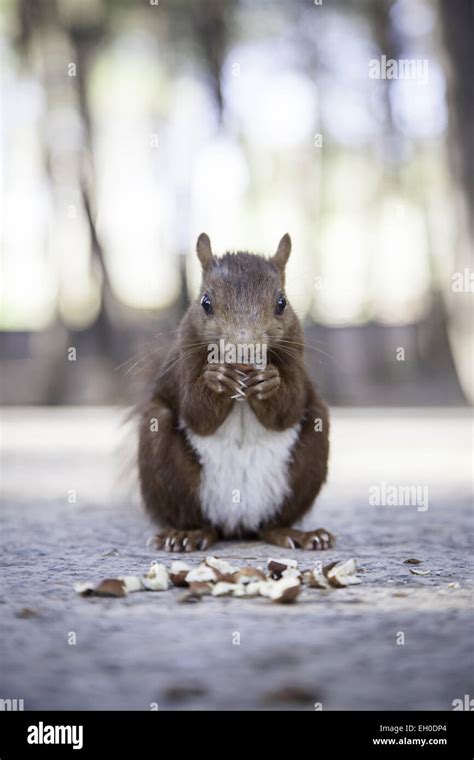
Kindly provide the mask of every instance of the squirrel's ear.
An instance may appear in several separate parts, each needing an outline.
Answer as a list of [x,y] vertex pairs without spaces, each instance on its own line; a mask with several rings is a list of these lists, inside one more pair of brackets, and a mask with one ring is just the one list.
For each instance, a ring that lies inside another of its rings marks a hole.
[[213,255],[211,247],[211,243],[210,239],[206,233],[201,233],[198,238],[197,242],[196,247],[197,254],[202,266],[203,270],[206,270],[210,268],[213,262]]
[[275,254],[271,260],[276,266],[282,275],[284,274],[285,267],[291,252],[291,238],[287,232],[281,239],[278,246],[277,250]]

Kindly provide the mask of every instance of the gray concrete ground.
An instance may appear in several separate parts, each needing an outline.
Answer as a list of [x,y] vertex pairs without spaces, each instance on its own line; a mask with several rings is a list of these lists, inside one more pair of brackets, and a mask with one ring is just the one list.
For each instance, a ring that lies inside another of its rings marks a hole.
[[[338,410],[333,413],[331,477],[307,526],[324,527],[339,535],[336,548],[324,554],[324,560],[356,558],[363,584],[325,594],[307,589],[294,606],[280,606],[263,599],[206,598],[195,604],[178,604],[178,591],[133,594],[124,599],[80,598],[72,588],[79,579],[97,580],[122,574],[141,574],[156,557],[169,561],[174,557],[147,549],[146,538],[153,530],[139,508],[135,482],[116,474],[129,471],[131,434],[120,430],[120,410],[93,409],[31,410],[3,410],[1,597],[1,698],[23,699],[25,709],[148,709],[156,703],[160,709],[313,709],[317,702],[325,709],[452,709],[453,700],[474,694],[473,675],[474,656],[472,608],[472,423],[468,412],[460,410]],[[370,505],[369,488],[382,483],[426,487],[424,504],[405,506]],[[220,543],[211,553],[243,565],[264,563],[269,556],[288,556],[288,552],[261,543]],[[431,571],[425,576],[414,576],[403,560],[414,557],[422,561],[418,568]],[[295,551],[302,567],[310,566],[321,554]],[[188,558],[195,564],[205,555],[199,553]]]

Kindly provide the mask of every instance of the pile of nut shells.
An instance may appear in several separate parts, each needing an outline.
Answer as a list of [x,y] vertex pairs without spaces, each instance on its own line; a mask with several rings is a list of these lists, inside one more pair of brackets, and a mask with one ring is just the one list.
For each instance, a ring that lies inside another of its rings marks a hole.
[[203,596],[223,597],[228,596],[241,598],[264,597],[275,603],[291,603],[295,602],[304,586],[328,591],[337,588],[342,588],[362,582],[356,574],[356,564],[353,559],[332,562],[323,567],[320,562],[312,569],[300,570],[296,560],[283,558],[268,559],[266,572],[262,567],[235,567],[225,559],[209,556],[197,566],[193,567],[183,561],[173,561],[168,569],[164,564],[153,562],[145,576],[124,576],[102,580],[98,585],[88,582],[77,583],[74,588],[81,596],[102,596],[123,597],[135,591],[165,591],[174,586],[186,589],[178,600],[182,602],[200,601]]

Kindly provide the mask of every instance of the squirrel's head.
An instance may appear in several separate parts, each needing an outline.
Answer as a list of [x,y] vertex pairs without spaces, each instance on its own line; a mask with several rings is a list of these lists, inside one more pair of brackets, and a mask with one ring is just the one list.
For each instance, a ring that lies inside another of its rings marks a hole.
[[295,333],[299,327],[298,319],[290,305],[284,289],[285,279],[285,267],[291,252],[291,239],[287,233],[283,236],[274,255],[269,259],[246,252],[228,252],[220,257],[214,256],[209,237],[203,232],[198,238],[196,249],[202,268],[202,281],[199,296],[193,307],[193,319],[203,340],[216,341],[223,339],[228,343],[241,344],[266,344],[270,348],[286,337]]

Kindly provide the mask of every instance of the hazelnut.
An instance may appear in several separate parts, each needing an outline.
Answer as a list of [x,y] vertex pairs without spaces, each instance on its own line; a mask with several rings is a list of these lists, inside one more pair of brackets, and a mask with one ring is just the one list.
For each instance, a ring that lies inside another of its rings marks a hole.
[[303,580],[307,583],[309,587],[313,588],[326,589],[330,589],[331,586],[328,580],[324,574],[315,569],[306,571],[303,575]]
[[301,581],[302,579],[302,573],[299,569],[291,567],[288,567],[287,569],[283,571],[282,576],[282,578],[295,578]]
[[217,578],[215,571],[210,567],[202,563],[197,567],[192,569],[187,573],[186,578],[186,582],[189,584],[195,581],[202,582],[209,582],[213,583],[216,582]]
[[360,584],[362,581],[356,576],[356,564],[354,559],[350,559],[342,562],[333,562],[324,567],[323,568],[323,573],[331,586],[338,588],[345,587],[351,585]]
[[141,580],[141,579],[136,576],[119,576],[118,580],[122,582],[124,589],[126,593],[141,591],[144,589],[144,585]]
[[268,568],[273,579],[278,579],[282,577],[283,572],[289,568],[297,569],[298,563],[296,560],[283,558],[279,559],[275,559],[269,558],[267,564]]
[[194,581],[189,584],[189,593],[194,594],[200,596],[207,595],[211,594],[211,591],[213,587],[211,583],[204,582],[200,581]]
[[237,585],[233,592],[233,596],[238,597],[244,597],[248,598],[255,597],[261,595],[261,588],[265,585],[266,581],[253,581],[245,584],[241,583]]
[[142,579],[143,586],[148,590],[155,591],[167,591],[169,583],[168,572],[166,568],[163,564],[156,563],[152,563],[149,570]]
[[191,603],[200,602],[202,598],[201,594],[192,593],[188,590],[178,596],[178,603]]
[[264,597],[270,598],[272,590],[276,581],[268,578],[265,582],[261,581],[259,587],[259,594]]
[[270,591],[270,599],[275,602],[282,603],[290,603],[294,602],[300,593],[301,589],[301,585],[298,579],[292,578],[282,578],[282,579],[275,581]]
[[96,595],[103,596],[122,597],[127,595],[128,591],[126,591],[123,581],[116,579],[105,579],[96,586],[93,592]]
[[224,596],[229,595],[233,593],[235,589],[239,587],[239,584],[223,582],[217,582],[212,588],[211,592],[212,596]]
[[215,571],[217,575],[226,575],[230,576],[237,572],[238,568],[232,565],[227,561],[222,559],[211,556],[207,556],[204,562],[204,564],[211,568]]
[[237,572],[231,573],[222,573],[217,570],[215,570],[216,578],[218,582],[234,583],[236,582],[236,578]]
[[94,583],[81,581],[74,584],[74,590],[82,596],[88,596],[93,595],[95,588]]
[[246,585],[239,583],[240,584],[235,584],[235,587],[232,593],[232,596],[240,598],[248,596],[247,595],[247,585]]
[[174,586],[187,586],[186,576],[192,570],[191,566],[184,562],[179,560],[172,562],[169,573],[170,579]]
[[244,584],[248,584],[252,582],[266,581],[267,579],[264,573],[256,568],[250,567],[244,567],[237,572],[234,576],[235,579],[234,582]]

